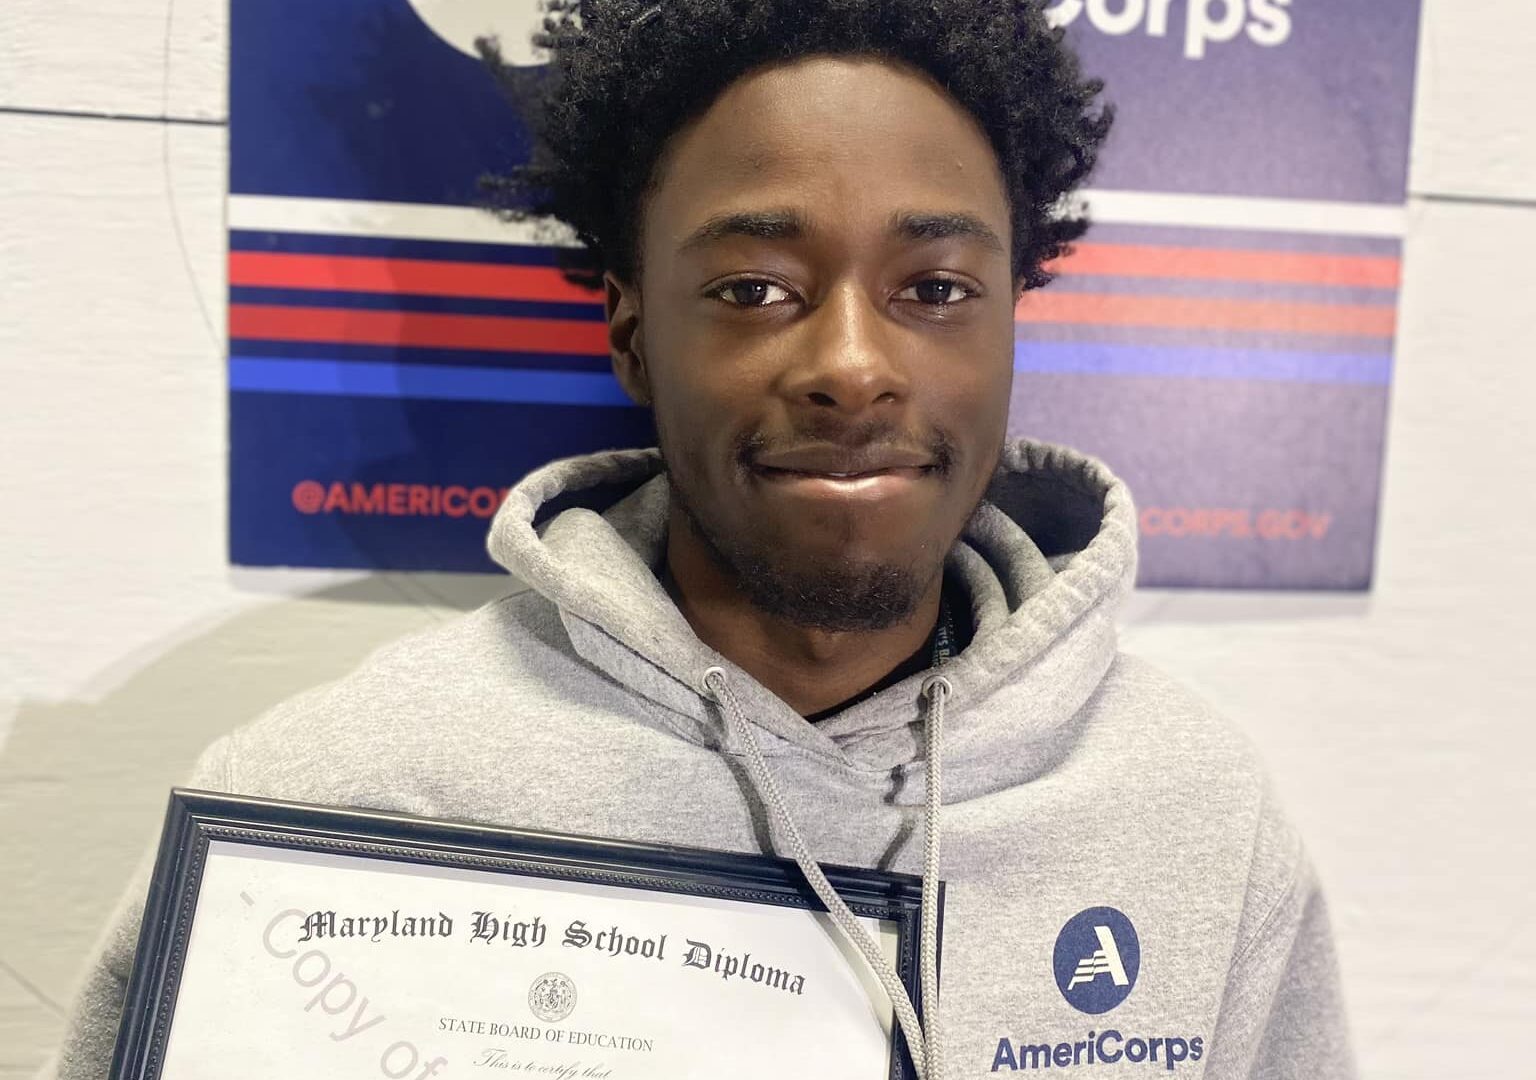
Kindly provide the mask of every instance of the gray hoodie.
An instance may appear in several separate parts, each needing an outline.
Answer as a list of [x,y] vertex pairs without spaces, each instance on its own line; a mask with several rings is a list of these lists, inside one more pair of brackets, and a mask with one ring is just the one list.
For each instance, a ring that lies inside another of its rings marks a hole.
[[[1007,447],[996,480],[946,567],[971,599],[972,641],[946,664],[940,819],[945,897],[940,1018],[934,1033],[944,1079],[1041,1070],[1083,1076],[1342,1077],[1353,1076],[1324,901],[1297,835],[1281,814],[1248,745],[1201,702],[1115,645],[1114,612],[1135,576],[1135,514],[1126,488],[1098,462],[1056,447],[1022,441]],[[239,793],[611,837],[751,852],[783,850],[791,821],[817,860],[914,872],[922,868],[928,771],[923,734],[931,703],[922,674],[903,680],[814,725],[697,638],[658,582],[669,493],[655,451],[619,451],[559,462],[530,475],[510,492],[489,536],[492,554],[528,587],[452,623],[384,648],[347,679],[302,695],[210,746],[189,784]],[[70,1080],[105,1077],[146,889],[142,879],[124,897],[78,1000],[56,1075]],[[783,804],[768,812],[755,746]]]

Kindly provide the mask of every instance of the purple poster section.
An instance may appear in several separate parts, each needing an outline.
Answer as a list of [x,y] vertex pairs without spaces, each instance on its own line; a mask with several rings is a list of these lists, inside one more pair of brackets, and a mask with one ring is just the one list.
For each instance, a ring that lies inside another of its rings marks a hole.
[[[1419,9],[1418,0],[1054,0],[1050,13],[1080,49],[1087,70],[1105,78],[1120,119],[1087,199],[1096,226],[1048,289],[1027,294],[1018,312],[1011,430],[1095,453],[1130,482],[1141,516],[1143,585],[1363,589],[1371,580],[1395,326]],[[486,525],[508,486],[538,464],[569,454],[652,441],[647,414],[627,405],[607,369],[600,301],[560,278],[545,233],[501,224],[474,207],[477,176],[524,158],[530,144],[520,108],[504,99],[471,53],[474,36],[496,30],[531,84],[541,59],[522,46],[538,5],[528,0],[232,0],[229,298],[231,559],[242,564],[486,571]]]

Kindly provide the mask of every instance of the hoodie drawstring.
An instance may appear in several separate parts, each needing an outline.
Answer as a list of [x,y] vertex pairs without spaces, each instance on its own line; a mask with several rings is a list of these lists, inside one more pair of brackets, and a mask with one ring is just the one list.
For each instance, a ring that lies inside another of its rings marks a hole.
[[944,701],[953,692],[950,682],[940,674],[928,677],[920,690],[928,703],[925,725],[927,776],[925,807],[925,838],[920,915],[922,938],[919,968],[920,994],[926,1025],[920,1022],[910,995],[883,952],[825,876],[795,825],[748,721],[729,686],[724,669],[712,666],[704,674],[703,685],[723,710],[727,722],[745,751],[748,773],[783,836],[790,854],[846,939],[863,955],[892,1002],[893,1011],[907,1042],[919,1080],[939,1080],[937,953],[939,866],[939,823],[941,807],[940,758]]
[[920,909],[922,936],[920,959],[920,987],[925,1026],[925,1076],[931,1080],[938,1080],[942,1076],[940,1046],[937,1032],[939,1011],[938,992],[938,947],[940,840],[942,733],[945,700],[954,692],[949,680],[941,675],[932,675],[923,682],[921,692],[928,702],[925,726],[926,789],[925,796],[925,840]]

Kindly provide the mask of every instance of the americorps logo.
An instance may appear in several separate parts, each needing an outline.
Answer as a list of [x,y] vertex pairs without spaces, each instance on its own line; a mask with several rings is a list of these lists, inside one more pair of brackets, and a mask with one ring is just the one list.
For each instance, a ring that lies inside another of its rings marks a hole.
[[1128,917],[1115,908],[1102,906],[1087,909],[1072,917],[1059,932],[1054,951],[1053,964],[1057,985],[1068,1003],[1081,1012],[1095,1015],[1105,1013],[1121,1004],[1133,990],[1140,968],[1140,942],[1133,925]]
[[1139,32],[1158,38],[1168,38],[1175,11],[1182,16],[1183,51],[1186,59],[1203,60],[1209,47],[1227,44],[1245,35],[1254,44],[1271,49],[1289,41],[1292,31],[1290,0],[1061,0],[1045,13],[1052,26],[1065,27],[1082,20],[1086,26],[1110,36],[1123,36]]
[[[1123,1003],[1135,987],[1141,964],[1140,940],[1130,919],[1114,907],[1098,906],[1077,913],[1060,929],[1054,950],[1053,967],[1057,985],[1067,1002],[1081,1012],[1093,1015],[1106,1013]],[[1204,1036],[1126,1034],[1115,1028],[1087,1031],[1083,1037],[1057,1041],[1004,1036],[998,1039],[990,1067],[991,1073],[1110,1066],[1122,1064],[1156,1066],[1172,1073],[1183,1062],[1200,1062],[1206,1050]]]
[[1041,1069],[1089,1068],[1122,1064],[1156,1066],[1173,1073],[1183,1062],[1199,1062],[1205,1054],[1204,1036],[1127,1036],[1118,1030],[1109,1029],[1102,1032],[1088,1031],[1084,1038],[1053,1043],[1028,1039],[1012,1040],[1007,1037],[1000,1038],[989,1071],[1033,1071]]

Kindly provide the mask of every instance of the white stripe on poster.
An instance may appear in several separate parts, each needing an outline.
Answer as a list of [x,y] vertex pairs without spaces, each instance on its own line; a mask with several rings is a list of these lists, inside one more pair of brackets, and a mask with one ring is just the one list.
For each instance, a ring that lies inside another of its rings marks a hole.
[[1400,238],[1406,234],[1407,212],[1404,206],[1290,199],[1133,192],[1089,188],[1080,195],[1087,202],[1091,219],[1098,223],[1281,232],[1376,238]]
[[[571,230],[553,221],[503,222],[484,210],[463,206],[281,196],[231,195],[228,201],[228,224],[231,229],[429,240],[572,246],[575,242]],[[1266,231],[1380,238],[1402,238],[1407,218],[1405,207],[1391,205],[1088,189],[1082,192],[1094,221],[1109,224]]]
[[484,209],[454,205],[231,194],[228,200],[228,225],[230,229],[423,240],[575,246],[574,234],[562,224],[546,220],[530,222],[503,222]]

